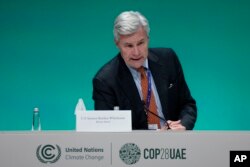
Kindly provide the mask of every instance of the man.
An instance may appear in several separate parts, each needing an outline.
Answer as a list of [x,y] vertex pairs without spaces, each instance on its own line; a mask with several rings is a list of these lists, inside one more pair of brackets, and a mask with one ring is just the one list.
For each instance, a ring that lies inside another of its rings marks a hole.
[[193,129],[197,115],[196,102],[192,97],[185,81],[181,65],[174,51],[168,48],[148,48],[149,40],[149,27],[147,19],[138,12],[128,11],[120,14],[116,19],[114,25],[114,33],[115,43],[120,51],[120,53],[100,69],[93,80],[93,98],[96,110],[111,110],[118,105],[120,110],[132,110],[132,129],[160,129],[183,130],[189,130]]

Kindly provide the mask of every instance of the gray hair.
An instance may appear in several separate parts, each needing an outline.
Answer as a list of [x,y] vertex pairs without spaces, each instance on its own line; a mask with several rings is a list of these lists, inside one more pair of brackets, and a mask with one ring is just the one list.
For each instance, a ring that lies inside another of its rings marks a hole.
[[120,35],[129,35],[134,33],[142,26],[146,32],[149,37],[150,28],[149,27],[148,20],[140,13],[136,11],[124,11],[126,12],[122,12],[120,15],[119,14],[115,20],[114,25],[114,29],[113,31],[115,40],[118,41],[120,37]]

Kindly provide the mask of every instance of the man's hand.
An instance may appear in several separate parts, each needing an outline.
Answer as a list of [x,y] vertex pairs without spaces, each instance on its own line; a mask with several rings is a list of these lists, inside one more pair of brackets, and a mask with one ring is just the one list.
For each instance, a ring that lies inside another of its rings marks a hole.
[[186,130],[186,126],[185,128],[181,123],[181,120],[175,121],[168,120],[168,122],[167,120],[170,129],[173,130]]
[[186,130],[186,126],[185,128],[181,123],[181,120],[175,121],[168,120],[166,126],[162,127],[161,130],[179,130],[177,131],[182,130],[184,130],[182,131]]

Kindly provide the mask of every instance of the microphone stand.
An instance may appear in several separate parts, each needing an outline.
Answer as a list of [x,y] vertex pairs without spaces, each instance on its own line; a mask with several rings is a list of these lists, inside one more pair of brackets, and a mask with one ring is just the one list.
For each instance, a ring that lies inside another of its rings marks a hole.
[[144,101],[142,100],[143,105],[145,113],[146,113],[146,115],[149,113],[155,116],[161,120],[164,121],[167,128],[167,130],[171,129],[168,123],[165,118],[163,118],[153,112],[148,109]]

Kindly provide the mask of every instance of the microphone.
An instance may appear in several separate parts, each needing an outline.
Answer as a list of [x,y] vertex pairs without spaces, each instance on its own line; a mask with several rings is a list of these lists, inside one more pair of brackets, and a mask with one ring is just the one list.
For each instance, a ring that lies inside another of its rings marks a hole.
[[167,129],[171,129],[168,123],[165,118],[162,117],[149,110],[147,106],[146,105],[144,100],[142,100],[143,108],[144,106],[144,110],[147,116],[148,112],[149,113],[155,116],[161,120],[164,121],[167,128]]

